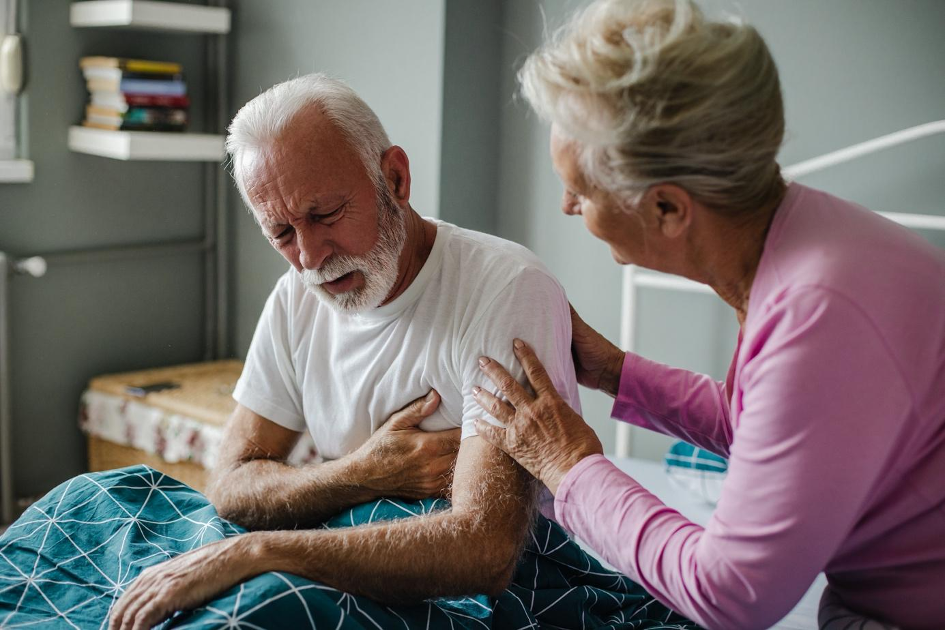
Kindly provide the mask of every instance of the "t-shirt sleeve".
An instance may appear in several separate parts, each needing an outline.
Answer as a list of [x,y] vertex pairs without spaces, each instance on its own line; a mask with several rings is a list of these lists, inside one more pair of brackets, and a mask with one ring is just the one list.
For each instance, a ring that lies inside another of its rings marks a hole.
[[302,406],[302,401],[293,360],[290,341],[291,315],[288,305],[290,301],[288,279],[283,277],[270,295],[256,328],[241,376],[232,395],[238,403],[267,419],[294,431],[304,431],[306,426]]
[[560,395],[580,414],[581,409],[571,351],[571,330],[570,311],[564,290],[556,280],[543,270],[528,268],[521,272],[496,296],[464,337],[459,360],[463,379],[462,439],[477,435],[474,422],[479,418],[495,424],[501,424],[478,405],[472,394],[472,388],[477,385],[500,396],[495,386],[481,370],[477,360],[482,356],[487,356],[503,365],[518,382],[528,385],[525,374],[513,351],[513,338],[522,339],[531,346],[544,366]]

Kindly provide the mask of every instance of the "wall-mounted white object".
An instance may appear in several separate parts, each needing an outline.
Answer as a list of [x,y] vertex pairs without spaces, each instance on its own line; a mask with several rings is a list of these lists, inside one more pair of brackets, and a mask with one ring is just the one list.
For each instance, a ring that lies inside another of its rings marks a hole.
[[23,41],[21,35],[14,34],[4,36],[0,45],[0,91],[13,95],[19,94],[22,89],[24,76],[23,69]]
[[121,131],[105,130],[73,125],[69,130],[68,145],[72,151],[123,160],[199,161],[220,162],[224,156],[224,135],[183,133],[179,132]]
[[13,269],[14,273],[31,276],[35,278],[39,278],[45,275],[48,268],[46,260],[40,256],[35,256],[27,258],[13,261]]
[[231,16],[229,9],[221,7],[214,7],[148,0],[89,0],[72,3],[70,10],[70,24],[76,27],[119,27],[182,32],[222,34],[230,32]]
[[0,160],[0,183],[25,183],[33,181],[34,176],[34,163],[29,160]]

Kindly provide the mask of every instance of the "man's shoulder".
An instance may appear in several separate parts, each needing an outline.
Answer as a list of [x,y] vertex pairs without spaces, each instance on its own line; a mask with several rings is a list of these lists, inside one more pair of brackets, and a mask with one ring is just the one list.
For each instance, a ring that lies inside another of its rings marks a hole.
[[481,321],[486,314],[497,309],[522,313],[533,310],[546,313],[563,310],[567,314],[567,297],[564,289],[552,273],[536,255],[522,245],[491,235],[440,223],[450,232],[443,265],[444,285],[453,296],[453,308],[462,311],[466,322]]
[[450,231],[450,239],[447,247],[448,255],[460,268],[467,278],[477,273],[483,281],[493,283],[500,279],[510,282],[524,274],[539,274],[554,280],[554,277],[541,260],[525,246],[500,237],[444,223],[439,224]]

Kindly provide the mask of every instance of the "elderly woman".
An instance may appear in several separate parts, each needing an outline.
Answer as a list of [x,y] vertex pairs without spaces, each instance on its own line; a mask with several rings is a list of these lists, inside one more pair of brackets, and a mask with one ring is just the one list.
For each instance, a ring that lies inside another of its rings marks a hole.
[[845,608],[884,624],[939,628],[945,621],[945,256],[922,238],[854,204],[783,179],[776,160],[785,124],[776,66],[760,35],[748,25],[708,21],[690,1],[595,2],[527,60],[520,74],[526,99],[551,125],[551,151],[555,168],[565,184],[564,213],[581,216],[589,231],[610,246],[615,261],[679,275],[708,285],[735,310],[741,331],[725,383],[622,352],[572,313],[575,362],[580,383],[615,397],[614,418],[684,439],[729,458],[729,471],[717,509],[705,529],[686,520],[609,462],[592,430],[558,396],[530,348],[518,339],[513,344],[535,394],[518,385],[496,361],[480,359],[484,372],[508,398],[503,402],[476,386],[477,398],[507,429],[479,421],[480,434],[512,456],[553,491],[558,520],[666,604],[708,627],[767,627],[788,612],[822,570],[830,583],[822,601],[821,625],[830,609]]

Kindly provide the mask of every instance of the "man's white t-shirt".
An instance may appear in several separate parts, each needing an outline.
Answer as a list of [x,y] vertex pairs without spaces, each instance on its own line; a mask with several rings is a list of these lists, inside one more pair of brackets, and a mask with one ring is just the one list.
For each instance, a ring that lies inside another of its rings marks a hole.
[[474,423],[477,418],[493,420],[476,402],[471,391],[476,384],[495,393],[496,388],[481,371],[477,360],[484,354],[502,363],[518,381],[525,383],[524,372],[513,353],[512,339],[519,336],[534,348],[562,397],[580,414],[580,404],[570,349],[571,327],[569,307],[564,290],[534,254],[515,243],[430,219],[438,226],[435,241],[426,263],[406,291],[389,304],[355,316],[336,313],[305,288],[293,268],[281,277],[266,304],[233,396],[241,404],[265,418],[294,431],[309,429],[321,458],[329,460],[345,456],[360,447],[393,413],[435,388],[442,398],[438,410],[419,426],[428,431],[462,427],[462,439],[476,434]]

